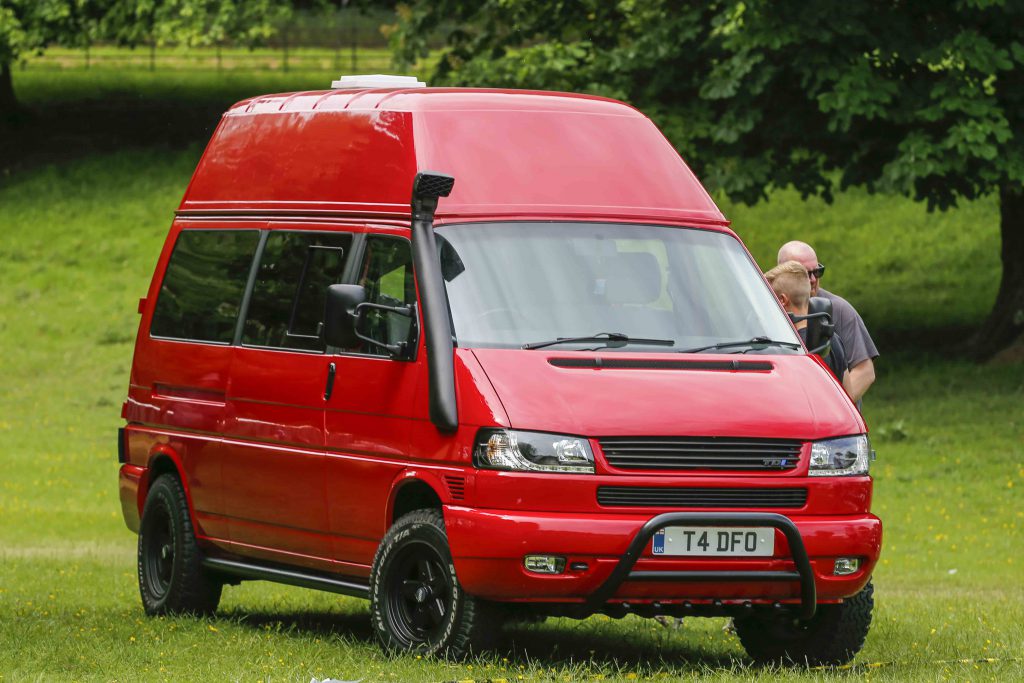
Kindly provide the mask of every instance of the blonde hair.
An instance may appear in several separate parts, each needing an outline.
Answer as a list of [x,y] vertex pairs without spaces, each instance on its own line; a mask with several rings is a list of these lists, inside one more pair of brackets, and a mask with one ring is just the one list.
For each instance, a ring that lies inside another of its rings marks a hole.
[[810,297],[811,287],[807,269],[799,262],[790,260],[782,263],[765,273],[765,277],[777,296],[786,295],[795,307],[801,308],[807,305]]

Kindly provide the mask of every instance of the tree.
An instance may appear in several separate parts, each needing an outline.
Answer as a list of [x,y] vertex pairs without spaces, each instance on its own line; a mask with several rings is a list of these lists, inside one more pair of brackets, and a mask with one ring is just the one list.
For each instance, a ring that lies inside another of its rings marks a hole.
[[291,4],[271,0],[94,0],[0,0],[0,116],[11,113],[17,106],[12,77],[12,67],[22,55],[41,52],[51,45],[81,47],[100,40],[122,45],[157,44],[209,45],[231,38],[248,45],[256,44],[271,35],[275,29],[291,12]]
[[94,8],[87,2],[76,2],[72,0],[0,0],[0,116],[11,112],[17,107],[12,80],[12,66],[20,55],[43,47],[51,43],[60,42],[70,45],[83,45],[89,40],[91,26],[95,17],[92,13]]
[[859,185],[871,191],[902,193],[941,211],[960,201],[995,193],[1000,202],[1003,272],[996,304],[972,342],[975,352],[986,357],[1017,339],[1024,341],[1024,41],[1024,4],[1016,0],[875,0],[809,3],[796,0],[717,0],[685,2],[666,0],[419,0],[403,11],[392,37],[398,58],[409,61],[423,55],[426,36],[440,27],[452,25],[433,80],[440,83],[564,89],[612,96],[635,104],[656,121],[710,187],[748,204],[766,198],[769,189],[789,186],[830,201],[833,191]]

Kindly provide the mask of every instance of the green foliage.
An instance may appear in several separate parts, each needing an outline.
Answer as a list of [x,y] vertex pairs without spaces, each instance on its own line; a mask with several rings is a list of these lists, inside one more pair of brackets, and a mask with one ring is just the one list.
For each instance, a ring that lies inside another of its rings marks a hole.
[[272,35],[276,26],[291,14],[290,4],[265,0],[228,1],[218,0],[111,0],[99,25],[99,36],[120,44],[134,45],[144,42],[154,42],[161,45],[170,43],[191,46],[212,45],[230,38],[244,45],[257,45]]
[[424,54],[429,36],[449,21],[458,27],[449,33],[433,80],[448,84],[570,90],[620,98],[640,108],[658,124],[711,190],[751,205],[778,189],[793,188],[804,198],[817,195],[831,203],[836,190],[862,186],[870,192],[897,193],[926,203],[929,209],[954,207],[960,200],[998,194],[1001,203],[1003,276],[995,306],[973,342],[976,353],[988,356],[1024,332],[1024,192],[1024,38],[1024,4],[1016,0],[937,2],[930,0],[882,0],[808,3],[802,0],[558,0],[415,0],[401,12],[391,40],[399,58],[408,62]]
[[275,27],[291,13],[291,5],[270,0],[225,1],[221,0],[0,0],[0,64],[11,64],[23,54],[40,51],[51,45],[83,46],[99,39],[129,46],[151,42],[158,44],[209,45],[230,38],[247,45],[257,44],[271,35]]
[[0,64],[9,64],[22,53],[41,49],[50,42],[61,41],[71,45],[83,45],[90,39],[90,30],[98,17],[97,6],[90,0],[0,0]]
[[1024,6],[1014,1],[936,5],[929,1],[807,4],[798,0],[726,0],[680,3],[669,0],[565,0],[553,3],[542,0],[420,0],[402,12],[393,39],[398,55],[407,60],[424,55],[427,37],[447,18],[457,24],[438,63],[436,78],[452,84],[573,90],[622,97],[652,115],[711,187],[745,203],[763,199],[767,189],[792,186],[804,195],[821,194],[829,199],[835,184],[906,194],[938,208],[953,205],[959,197],[976,198],[1003,184],[1024,182],[1024,142],[1012,132],[1024,128],[1024,48],[1017,28],[1024,24]]

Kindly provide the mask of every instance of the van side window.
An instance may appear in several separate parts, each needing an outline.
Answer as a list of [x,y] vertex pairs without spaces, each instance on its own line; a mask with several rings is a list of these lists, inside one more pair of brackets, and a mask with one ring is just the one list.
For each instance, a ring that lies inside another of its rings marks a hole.
[[262,253],[243,329],[242,344],[274,348],[324,351],[320,333],[328,286],[341,282],[346,256],[353,240],[349,233],[272,231],[268,236]]
[[155,308],[150,330],[151,336],[230,344],[233,340],[240,305],[259,238],[259,230],[183,230],[179,235],[168,264]]
[[[414,303],[416,299],[410,243],[405,238],[369,237],[358,283],[366,289],[366,302],[395,306]],[[410,341],[413,324],[413,318],[384,311],[369,309],[363,317],[363,325],[360,331],[365,335],[388,344]],[[366,343],[362,350],[367,353],[379,355],[388,355],[384,349]]]

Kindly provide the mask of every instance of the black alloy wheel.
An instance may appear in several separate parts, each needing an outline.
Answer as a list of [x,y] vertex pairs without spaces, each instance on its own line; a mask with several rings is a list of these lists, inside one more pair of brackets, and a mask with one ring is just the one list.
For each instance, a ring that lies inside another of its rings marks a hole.
[[488,647],[501,628],[501,621],[492,605],[466,594],[459,583],[449,547],[442,512],[436,509],[424,509],[411,512],[398,519],[385,535],[374,557],[370,578],[371,621],[378,638],[386,650],[459,658]]
[[141,561],[145,563],[145,569],[139,577],[146,582],[149,592],[158,600],[164,598],[170,589],[175,556],[174,549],[174,530],[169,512],[165,506],[160,505],[155,508],[148,521],[147,528],[140,536],[141,548]]
[[452,596],[452,586],[439,554],[427,543],[413,543],[404,548],[395,559],[395,567],[389,576],[387,592],[388,600],[387,616],[395,633],[411,647],[436,641],[443,632]]
[[186,497],[181,483],[175,475],[166,474],[155,478],[147,495],[141,518],[138,547],[138,575],[140,594],[145,612],[151,615],[186,613],[209,614],[214,612],[220,600],[223,584],[202,568],[200,551],[196,541]]

